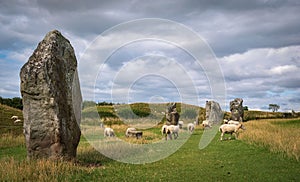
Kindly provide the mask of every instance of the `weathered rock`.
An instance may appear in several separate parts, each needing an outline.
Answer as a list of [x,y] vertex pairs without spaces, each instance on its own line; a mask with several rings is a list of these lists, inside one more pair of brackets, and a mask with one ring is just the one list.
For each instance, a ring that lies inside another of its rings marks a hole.
[[176,109],[176,103],[172,104],[172,105],[168,107],[166,114],[166,124],[178,125],[180,115],[179,114]]
[[239,98],[238,98],[234,99],[234,100],[230,102],[231,119],[231,120],[238,121],[242,122],[243,120],[244,112],[243,103],[243,99]]
[[22,68],[20,73],[21,85],[21,94],[23,98],[24,132],[26,141],[27,153],[28,158],[50,158],[56,159],[60,158],[68,160],[76,157],[76,152],[81,133],[80,131],[81,105],[82,100],[77,71],[77,62],[73,48],[68,40],[58,31],[55,30],[48,33],[35,50],[32,55]]
[[206,120],[208,120],[210,122],[214,124],[219,124],[221,121],[223,117],[223,113],[221,108],[219,104],[220,103],[218,103],[214,101],[206,101],[206,107],[205,105],[206,111]]

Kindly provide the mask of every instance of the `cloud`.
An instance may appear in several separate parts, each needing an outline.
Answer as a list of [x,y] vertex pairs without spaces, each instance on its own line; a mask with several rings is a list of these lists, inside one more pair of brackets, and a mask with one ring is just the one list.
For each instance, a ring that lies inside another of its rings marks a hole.
[[[192,89],[177,76],[184,73],[190,77],[199,97],[203,100],[211,96],[209,85],[212,74],[202,66],[195,64],[192,55],[188,56],[182,47],[194,47],[199,43],[192,39],[184,42],[184,34],[174,36],[162,25],[141,25],[133,28],[134,31],[115,34],[105,35],[106,42],[102,42],[104,49],[100,51],[96,49],[91,56],[102,55],[110,48],[124,40],[146,32],[149,27],[156,27],[157,32],[169,39],[181,42],[181,47],[166,42],[152,41],[133,42],[115,51],[111,57],[106,63],[99,65],[97,59],[86,61],[86,49],[100,34],[111,27],[130,20],[144,18],[163,18],[172,20],[186,26],[200,36],[211,47],[211,51],[217,56],[226,81],[228,99],[243,97],[250,108],[262,108],[274,100],[288,108],[294,108],[299,110],[300,106],[297,101],[300,85],[299,73],[300,63],[299,47],[300,43],[299,1],[295,0],[287,1],[265,1],[261,0],[247,1],[230,0],[226,1],[206,1],[198,0],[184,1],[176,0],[154,1],[103,1],[89,0],[82,2],[75,2],[68,0],[40,1],[18,0],[0,1],[0,65],[1,79],[0,95],[10,97],[19,95],[19,71],[21,67],[47,32],[53,29],[58,29],[70,40],[74,48],[79,64],[79,71],[83,73],[80,77],[83,93],[91,93],[95,92],[102,94],[101,99],[110,99],[110,93],[111,85],[116,84],[112,77],[122,70],[122,66],[127,65],[125,69],[130,71],[139,70],[142,74],[150,70],[157,73],[168,72],[167,64],[157,60],[157,65],[151,64],[145,59],[137,59],[141,57],[151,57],[151,55],[175,60],[184,70],[174,67],[176,74],[170,75],[169,79],[175,82],[186,91],[185,97],[189,98]],[[149,89],[151,93],[159,95],[158,91],[148,86],[167,84],[161,79],[148,78],[150,85],[145,85],[142,78],[132,89],[132,94],[142,93],[134,97],[141,100],[144,94],[145,98],[150,93],[142,92],[143,87]],[[124,74],[120,78],[118,93],[122,93],[124,84],[133,79],[135,74]],[[173,87],[166,87],[164,92],[168,92]],[[209,59],[201,62],[203,64],[209,63]],[[221,80],[220,75],[212,79]],[[115,42],[109,36],[117,38]],[[288,101],[295,101],[292,106]],[[170,63],[172,69],[174,65]]]
[[[252,102],[252,107],[258,108],[268,104],[267,102],[277,102],[283,104],[288,104],[291,95],[286,93],[294,92],[292,94],[299,93],[300,81],[299,73],[300,71],[299,52],[300,46],[291,46],[289,47],[280,48],[276,49],[272,48],[257,49],[253,49],[242,54],[235,54],[221,58],[220,61],[222,69],[223,69],[229,98],[240,97],[250,100],[258,100],[257,103]],[[294,102],[294,107],[298,109],[300,107],[300,103],[296,104]]]

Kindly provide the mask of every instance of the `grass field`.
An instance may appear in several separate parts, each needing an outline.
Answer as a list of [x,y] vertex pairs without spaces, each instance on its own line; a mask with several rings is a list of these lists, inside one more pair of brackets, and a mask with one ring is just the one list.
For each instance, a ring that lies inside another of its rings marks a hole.
[[[0,181],[192,181],[190,180],[199,181],[300,181],[299,142],[300,120],[295,119],[289,120],[275,119],[277,120],[262,120],[248,121],[246,124],[246,130],[242,131],[238,140],[233,140],[219,141],[220,133],[216,135],[211,143],[205,148],[201,150],[197,147],[204,131],[198,126],[196,130],[177,151],[168,157],[156,162],[136,165],[136,164],[121,163],[106,157],[93,148],[83,135],[82,135],[78,148],[77,160],[72,162],[38,160],[26,161],[26,152],[23,135],[21,135],[6,129],[1,130],[0,149]],[[159,141],[159,128],[148,130],[150,136]],[[117,135],[122,138],[123,129],[122,125],[111,125],[118,131]],[[176,141],[169,141],[161,144],[171,144]],[[182,140],[183,135],[179,135],[178,141]],[[133,139],[127,142],[138,142]],[[4,118],[9,118],[9,114],[15,113],[11,112]],[[2,111],[3,119],[6,114]]]

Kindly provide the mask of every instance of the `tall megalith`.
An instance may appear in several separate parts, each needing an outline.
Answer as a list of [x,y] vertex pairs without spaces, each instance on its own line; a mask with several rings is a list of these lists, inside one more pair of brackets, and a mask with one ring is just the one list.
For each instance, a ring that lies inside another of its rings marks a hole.
[[24,129],[24,133],[26,141],[27,155],[29,159],[34,158],[39,158],[62,159],[69,160],[75,157],[81,133],[80,131],[81,107],[82,98],[80,88],[77,70],[77,60],[72,46],[69,41],[57,30],[53,30],[46,35],[44,39],[40,42],[35,50],[28,60],[21,69],[20,73],[21,87],[21,93],[23,101]]
[[211,123],[215,124],[219,124],[221,121],[223,117],[223,112],[218,102],[212,101],[206,101],[206,107],[205,105],[206,113],[206,120],[207,120]]
[[167,109],[166,112],[166,124],[168,125],[172,124],[173,125],[178,125],[180,115],[179,114],[176,109],[176,103],[171,104]]
[[235,99],[234,100],[230,102],[231,119],[231,120],[238,121],[243,121],[244,112],[243,103],[243,99],[239,98],[237,98]]

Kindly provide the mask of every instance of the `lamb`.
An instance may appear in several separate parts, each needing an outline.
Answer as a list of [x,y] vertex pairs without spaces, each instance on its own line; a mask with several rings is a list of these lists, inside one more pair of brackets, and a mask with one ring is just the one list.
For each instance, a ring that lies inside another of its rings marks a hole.
[[125,135],[127,137],[136,137],[137,139],[142,138],[143,132],[141,131],[137,131],[136,128],[127,128]]
[[[233,132],[235,135],[236,140],[238,137],[238,131],[241,127],[241,129],[245,129],[243,125],[241,124],[243,123],[239,123],[238,125],[229,124],[225,124],[221,125],[219,129],[221,133],[221,137],[220,140],[223,140],[223,135],[226,133],[230,133],[232,137]],[[231,138],[230,136],[229,140]]]
[[178,137],[179,129],[179,125],[168,125],[166,128],[165,132],[166,136],[166,140],[168,135],[171,140],[172,140],[172,134],[174,135],[174,139],[177,139]]
[[18,119],[18,116],[15,116],[15,115],[10,118],[16,120]]
[[195,125],[193,123],[189,123],[187,126],[188,131],[191,133],[193,133],[194,129],[195,129]]
[[184,122],[183,121],[179,121],[178,124],[180,129],[182,129],[184,124]]
[[230,124],[237,125],[241,123],[238,121],[231,120],[226,123]]
[[125,135],[127,137],[132,136],[132,131],[136,131],[136,128],[127,128]]
[[14,122],[15,124],[21,122],[21,120],[20,119],[16,119]]
[[203,128],[209,127],[210,129],[212,126],[212,125],[210,121],[208,120],[204,120],[202,123]]
[[104,137],[114,137],[115,135],[114,130],[111,128],[108,127],[104,129]]

